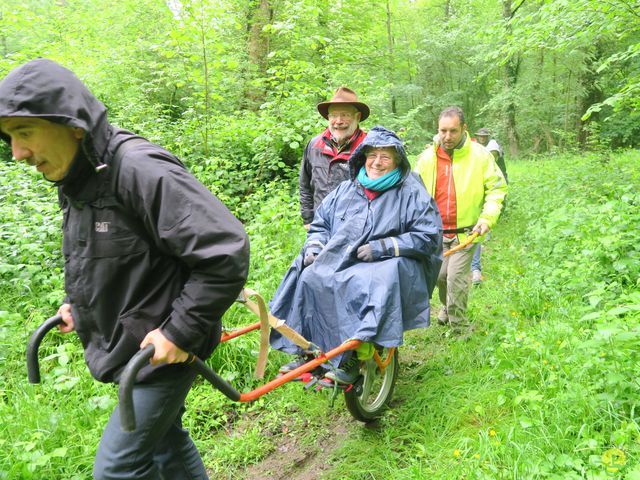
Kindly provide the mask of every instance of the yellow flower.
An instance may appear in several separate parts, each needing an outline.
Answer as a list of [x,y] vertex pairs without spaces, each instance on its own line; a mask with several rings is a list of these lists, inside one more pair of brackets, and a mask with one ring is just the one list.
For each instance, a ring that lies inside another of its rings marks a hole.
[[453,452],[453,456],[455,457],[459,457],[461,452],[460,451],[459,449],[455,449]]
[[473,455],[473,458],[476,459],[480,459],[480,454],[477,453]]
[[617,448],[611,448],[603,453],[601,457],[602,463],[608,467],[607,470],[612,472],[618,470],[618,467],[626,465],[626,455],[621,449]]
[[496,431],[494,429],[490,429],[488,433],[489,433],[489,436],[494,437],[496,436]]

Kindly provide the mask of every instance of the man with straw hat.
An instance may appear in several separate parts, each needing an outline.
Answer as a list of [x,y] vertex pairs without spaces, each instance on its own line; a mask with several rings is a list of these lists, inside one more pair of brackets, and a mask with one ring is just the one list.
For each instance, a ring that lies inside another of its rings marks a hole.
[[359,128],[359,122],[364,120],[369,116],[370,110],[366,104],[359,101],[356,92],[346,87],[339,87],[334,93],[331,100],[317,104],[317,109],[321,116],[328,120],[328,126],[325,131],[313,138],[307,145],[304,151],[299,178],[300,202],[301,215],[306,229],[313,220],[315,210],[325,197],[329,193],[343,181],[349,179],[348,159],[367,134]]

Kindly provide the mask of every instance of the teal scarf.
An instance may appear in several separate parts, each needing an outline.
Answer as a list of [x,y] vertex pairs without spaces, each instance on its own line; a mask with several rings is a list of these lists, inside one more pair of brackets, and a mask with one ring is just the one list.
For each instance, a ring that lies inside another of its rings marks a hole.
[[357,177],[358,180],[366,189],[378,192],[383,192],[395,186],[401,180],[401,171],[399,167],[381,177],[372,180],[367,176],[365,167],[363,166],[360,170]]

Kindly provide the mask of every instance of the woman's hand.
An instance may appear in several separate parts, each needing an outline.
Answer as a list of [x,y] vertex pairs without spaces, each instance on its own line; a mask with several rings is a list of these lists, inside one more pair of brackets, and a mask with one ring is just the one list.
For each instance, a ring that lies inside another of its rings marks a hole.
[[357,258],[362,261],[368,262],[372,262],[374,259],[373,250],[370,244],[368,243],[358,247],[357,252]]

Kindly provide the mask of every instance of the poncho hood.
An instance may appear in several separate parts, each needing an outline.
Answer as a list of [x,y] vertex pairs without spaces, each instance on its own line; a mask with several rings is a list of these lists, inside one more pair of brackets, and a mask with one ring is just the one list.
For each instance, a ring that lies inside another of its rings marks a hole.
[[350,177],[353,181],[356,177],[361,167],[365,164],[366,158],[366,149],[373,147],[394,147],[397,153],[401,164],[399,166],[401,170],[403,179],[409,173],[411,168],[404,147],[400,138],[392,131],[380,126],[374,126],[368,133],[364,139],[352,154],[349,160]]

